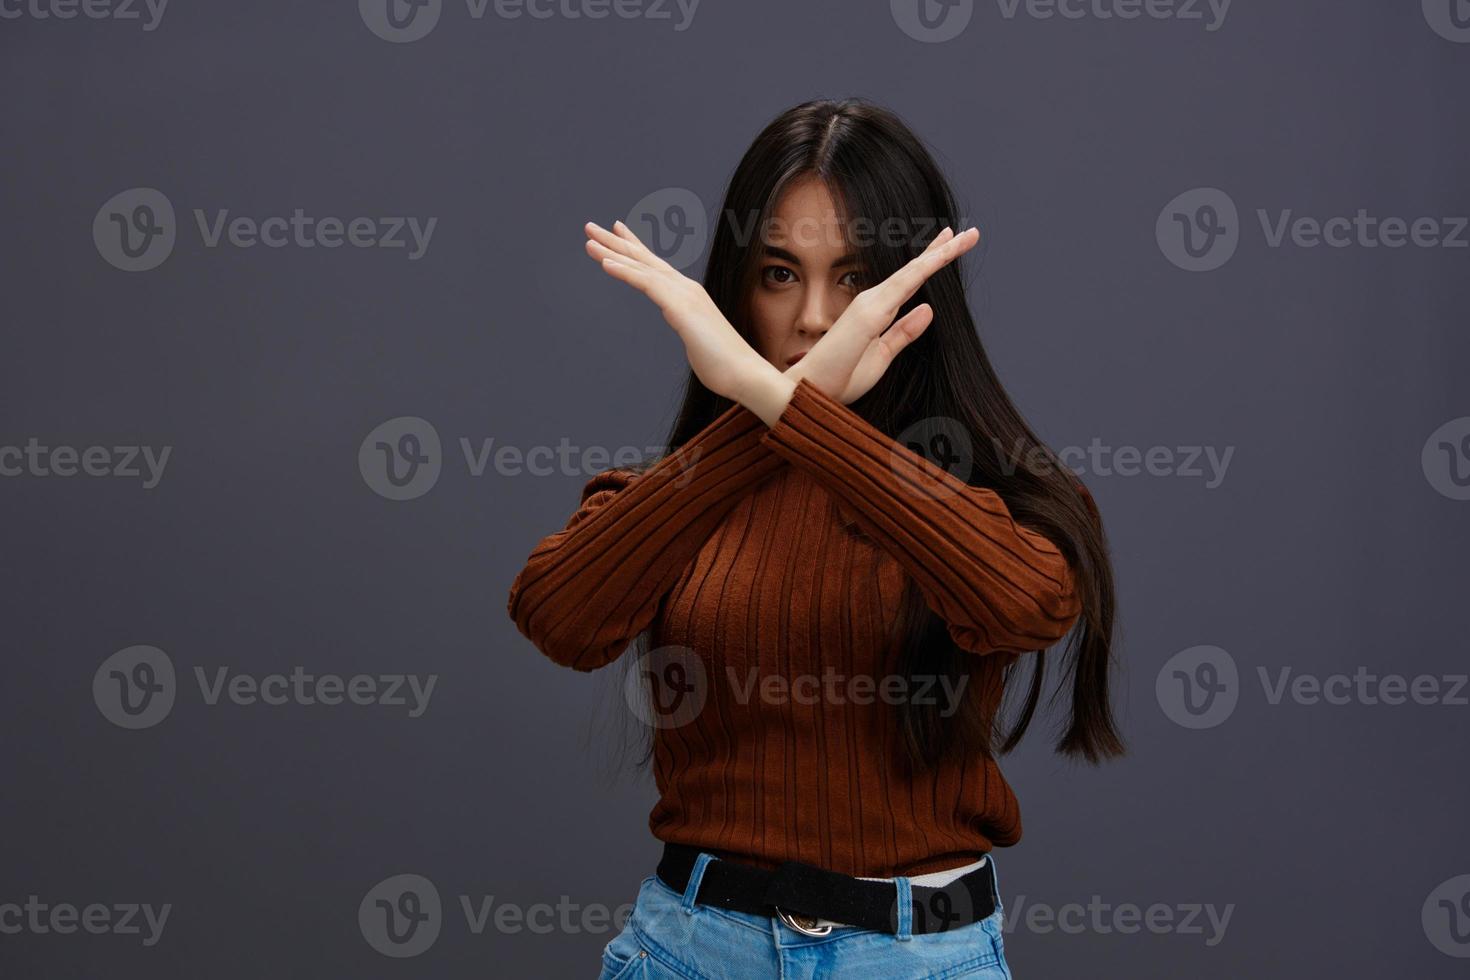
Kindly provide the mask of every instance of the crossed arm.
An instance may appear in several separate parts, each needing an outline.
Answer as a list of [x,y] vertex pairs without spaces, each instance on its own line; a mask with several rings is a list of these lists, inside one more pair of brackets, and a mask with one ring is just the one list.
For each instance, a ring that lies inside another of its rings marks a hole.
[[924,303],[895,320],[898,311],[931,274],[976,244],[978,232],[941,232],[924,252],[883,282],[859,294],[806,357],[783,373],[761,357],[727,321],[701,286],[669,267],[619,222],[612,233],[589,222],[587,249],[607,273],[649,295],[684,342],[691,366],[705,386],[737,403],[681,447],[642,474],[614,469],[591,479],[565,528],[541,540],[511,587],[507,608],[518,629],[554,661],[584,671],[610,662],[653,620],[660,603],[712,532],[741,498],[786,464],[802,468],[853,511],[864,531],[905,569],[961,648],[977,653],[1042,649],[1066,635],[1081,611],[1074,576],[1059,548],[1044,536],[1017,523],[995,491],[970,486],[882,432],[846,406],[873,385],[900,351],[927,327],[933,311]]
[[733,406],[679,449],[642,474],[620,469],[599,474],[585,485],[580,505],[563,529],[541,540],[511,587],[507,610],[521,632],[555,662],[585,671],[610,663],[654,619],[659,604],[724,517],[748,493],[786,465],[802,468],[853,511],[861,528],[905,569],[961,648],[977,653],[1043,649],[1065,636],[1081,611],[1073,574],[1060,550],[1044,536],[1017,523],[995,491],[971,486],[890,437],[802,378],[773,427],[742,406]]

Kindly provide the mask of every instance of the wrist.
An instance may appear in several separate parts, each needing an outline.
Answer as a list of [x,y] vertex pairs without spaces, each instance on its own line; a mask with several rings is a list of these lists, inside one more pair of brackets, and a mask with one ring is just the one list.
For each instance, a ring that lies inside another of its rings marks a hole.
[[764,368],[751,376],[735,399],[759,417],[770,427],[775,426],[796,388],[800,376],[793,376],[792,369],[783,374],[767,362],[763,362]]

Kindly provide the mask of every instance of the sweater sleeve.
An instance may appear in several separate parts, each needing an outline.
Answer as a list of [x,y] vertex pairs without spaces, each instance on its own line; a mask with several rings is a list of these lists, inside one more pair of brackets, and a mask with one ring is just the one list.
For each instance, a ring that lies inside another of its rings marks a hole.
[[583,488],[580,506],[563,528],[540,541],[510,587],[507,609],[519,631],[554,662],[587,672],[615,660],[654,619],[659,605],[720,521],[750,489],[787,464],[760,442],[768,426],[757,416],[738,403],[644,473],[614,468],[594,476]]
[[1043,650],[1066,635],[1082,611],[1074,576],[1062,552],[1046,536],[1017,524],[996,491],[971,486],[882,432],[849,408],[802,377],[777,422],[760,437],[776,452],[811,475],[853,513],[859,525],[912,576],[931,609],[947,622],[950,634],[961,648],[977,653]]

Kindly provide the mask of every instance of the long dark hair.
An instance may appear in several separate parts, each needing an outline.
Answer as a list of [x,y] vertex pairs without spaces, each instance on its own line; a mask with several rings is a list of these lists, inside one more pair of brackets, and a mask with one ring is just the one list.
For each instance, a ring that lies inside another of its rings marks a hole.
[[[1057,752],[1095,762],[1125,753],[1108,700],[1116,598],[1107,544],[1099,513],[1086,489],[1029,428],[1000,383],[980,341],[968,304],[958,261],[935,273],[901,311],[927,301],[934,310],[933,322],[850,408],[891,438],[932,419],[955,419],[970,435],[969,473],[956,473],[951,461],[933,460],[969,484],[995,490],[1018,522],[1043,534],[1064,553],[1076,573],[1083,610],[1063,649],[1063,672],[1050,704],[1070,679],[1072,712],[1054,745]],[[752,229],[766,229],[782,191],[802,177],[821,178],[837,204],[868,285],[881,281],[920,252],[946,224],[963,231],[953,193],[924,145],[894,113],[861,99],[802,103],[778,115],[755,139],[732,175],[714,232],[702,285],[738,331],[755,347],[746,306],[758,277],[760,241]],[[977,654],[960,649],[909,578],[895,630],[901,672],[913,678],[970,677],[960,707],[907,701],[897,704],[906,765],[928,768],[952,752],[1007,753],[1019,743],[1037,710],[1045,672],[1045,650],[1026,657]],[[681,408],[666,443],[672,453],[733,404],[709,390],[689,371]],[[1017,662],[1034,657],[1033,676],[1020,716],[1009,734],[997,722],[1002,700],[985,694],[1007,684]],[[648,651],[649,631],[636,638],[640,655]],[[1016,465],[1015,460],[1039,460],[1048,465]]]

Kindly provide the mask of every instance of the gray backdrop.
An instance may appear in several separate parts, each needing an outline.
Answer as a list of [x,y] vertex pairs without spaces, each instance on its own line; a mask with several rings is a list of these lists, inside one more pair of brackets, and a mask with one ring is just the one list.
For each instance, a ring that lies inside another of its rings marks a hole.
[[[965,264],[986,345],[1023,412],[1094,490],[1114,545],[1121,611],[1119,708],[1132,755],[1098,770],[1063,763],[1041,724],[1003,765],[1023,804],[1025,840],[999,854],[1010,960],[1018,977],[1463,977],[1470,960],[1464,549],[1470,527],[1466,129],[1470,7],[1464,0],[1384,3],[962,3],[742,2],[445,2],[387,12],[384,2],[129,5],[3,0],[0,447],[5,681],[0,687],[0,975],[7,977],[587,977],[659,850],[646,829],[652,783],[612,773],[596,712],[618,701],[613,678],[557,669],[516,632],[505,611],[508,586],[539,538],[563,526],[585,481],[620,447],[658,447],[675,408],[683,349],[653,307],[583,256],[583,221],[672,215],[662,243],[702,269],[705,224],[741,151],[774,114],[812,96],[866,95],[894,108],[931,144],[985,238]],[[415,932],[386,936],[381,905],[418,900]],[[552,466],[521,467],[515,454],[562,447]]]

